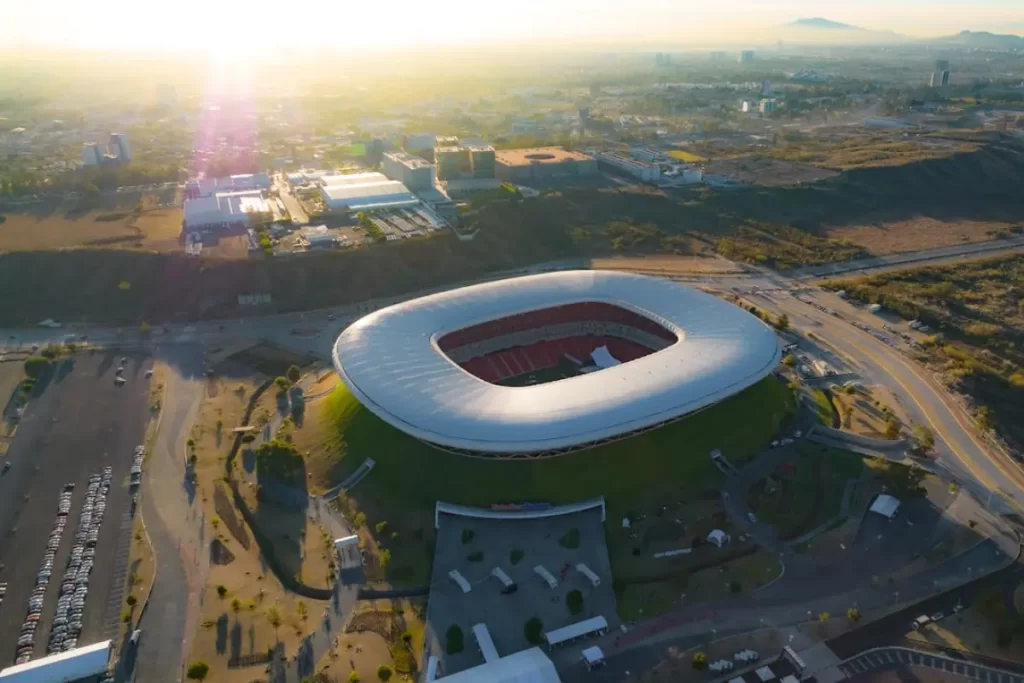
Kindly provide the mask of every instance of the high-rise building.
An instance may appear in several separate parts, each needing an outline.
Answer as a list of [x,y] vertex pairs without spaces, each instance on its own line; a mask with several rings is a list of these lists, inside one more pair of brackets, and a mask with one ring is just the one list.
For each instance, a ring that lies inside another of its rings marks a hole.
[[755,57],[755,50],[742,50],[739,55],[738,60],[741,63],[749,63],[754,61]]
[[495,150],[493,146],[475,144],[473,145],[467,145],[470,153],[471,171],[473,178],[495,178]]
[[944,87],[949,85],[950,76],[950,72],[947,68],[947,70],[942,71],[941,85]]
[[935,61],[935,70],[930,74],[929,85],[932,88],[948,86],[950,78],[949,60],[941,59]]
[[759,111],[763,114],[770,114],[776,112],[777,103],[775,99],[766,98],[759,101]]
[[765,97],[769,97],[772,93],[773,87],[771,80],[763,80],[761,87],[761,95]]
[[433,165],[421,158],[405,152],[400,151],[384,153],[381,166],[384,174],[390,179],[399,181],[412,191],[432,189],[435,184],[435,170]]
[[118,133],[113,133],[110,137],[109,149],[111,154],[123,163],[130,162],[132,158],[131,151],[127,135]]
[[103,162],[104,156],[104,152],[97,143],[88,143],[83,146],[83,162],[84,166],[89,167],[99,166]]

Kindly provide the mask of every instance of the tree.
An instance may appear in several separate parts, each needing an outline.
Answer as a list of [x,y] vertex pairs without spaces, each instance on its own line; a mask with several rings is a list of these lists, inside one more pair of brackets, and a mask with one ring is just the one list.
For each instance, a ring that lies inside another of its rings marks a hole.
[[931,452],[935,446],[935,439],[934,434],[930,428],[922,424],[916,424],[913,430],[913,435],[920,445],[921,449],[925,452]]
[[300,600],[297,602],[296,609],[297,614],[304,622],[308,617],[308,609],[307,605],[304,601]]
[[130,607],[134,607],[137,603],[137,597],[133,594],[129,594],[126,599],[126,604]]
[[794,366],[796,362],[796,358],[791,354],[787,354],[782,358],[782,363],[789,367]]
[[265,615],[268,622],[275,630],[275,637],[279,639],[277,635],[279,629],[282,623],[282,617],[279,611],[276,607],[271,607],[266,611]]
[[851,425],[854,409],[852,405],[846,404],[843,409],[844,426],[849,429]]
[[451,625],[446,632],[446,653],[452,655],[462,652],[464,647],[463,637],[463,633],[460,627],[456,625]]
[[277,386],[279,393],[283,393],[287,391],[291,386],[291,382],[285,376],[279,376],[274,380],[274,384]]
[[391,553],[389,549],[385,549],[380,552],[379,557],[379,563],[382,568],[386,569],[389,565],[392,558]]
[[538,617],[533,617],[524,624],[524,636],[528,643],[536,645],[543,643],[543,623]]
[[388,681],[392,676],[394,672],[390,666],[386,665],[380,665],[377,670],[377,675],[380,681]]
[[858,608],[854,607],[847,610],[847,615],[848,619],[852,622],[857,622],[861,619],[861,615]]
[[222,599],[226,597],[228,590],[226,586],[222,585],[218,585],[216,590],[218,597]]
[[287,369],[286,374],[287,379],[293,383],[297,383],[300,378],[301,374],[299,367],[293,364]]
[[378,535],[383,536],[387,532],[389,525],[387,521],[382,521],[375,524],[375,529]]
[[884,433],[885,437],[890,440],[895,440],[899,438],[901,433],[901,424],[898,418],[892,415],[890,415],[886,420],[885,432]]
[[50,360],[41,356],[30,356],[24,362],[24,372],[29,378],[37,379],[50,367]]
[[358,528],[365,527],[367,520],[366,514],[362,512],[357,512],[353,519],[354,525]]
[[236,597],[231,600],[231,608],[233,612],[237,615],[240,610],[242,606],[241,601]]
[[187,675],[188,679],[203,682],[209,673],[209,666],[204,660],[196,660],[190,664],[187,670]]
[[349,673],[348,679],[348,683],[359,683],[361,679],[358,673],[354,670]]
[[584,602],[582,593],[578,590],[571,590],[566,596],[566,604],[570,614],[575,615],[579,614],[583,609],[583,604]]
[[975,421],[978,428],[982,431],[987,431],[991,430],[993,426],[992,413],[991,409],[986,406],[980,406],[975,413]]
[[693,654],[692,663],[692,668],[697,671],[703,671],[707,669],[708,663],[706,654],[702,652],[697,652]]
[[784,314],[779,315],[775,322],[775,327],[780,330],[785,330],[789,329],[790,323],[789,319],[787,314],[783,313]]

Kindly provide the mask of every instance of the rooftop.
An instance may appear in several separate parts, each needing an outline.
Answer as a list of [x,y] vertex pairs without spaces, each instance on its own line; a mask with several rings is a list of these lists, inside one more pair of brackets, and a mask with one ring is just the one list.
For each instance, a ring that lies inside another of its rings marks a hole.
[[593,161],[592,157],[581,152],[571,151],[558,147],[542,147],[538,148],[532,148],[496,151],[496,161],[509,166],[523,166],[533,164],[542,164],[561,163],[569,161]]
[[225,222],[230,222],[246,214],[255,213],[269,213],[271,210],[268,202],[259,191],[245,191],[241,192],[223,192],[210,196],[184,200],[184,222],[191,224]]
[[431,166],[430,162],[425,160],[420,157],[401,151],[397,152],[389,152],[384,155],[411,168],[419,168]]

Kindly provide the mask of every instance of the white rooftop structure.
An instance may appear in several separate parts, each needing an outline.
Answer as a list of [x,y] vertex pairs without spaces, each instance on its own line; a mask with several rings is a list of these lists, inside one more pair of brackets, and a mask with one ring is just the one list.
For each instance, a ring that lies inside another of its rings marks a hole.
[[112,642],[108,640],[91,645],[85,646],[3,669],[0,673],[0,680],[4,683],[64,683],[99,675],[106,671]]
[[262,197],[260,191],[246,191],[244,192],[220,193],[215,195],[184,200],[184,222],[187,229],[197,229],[205,227],[216,227],[234,224],[249,225],[253,215],[271,215],[271,209],[268,201]]
[[451,570],[448,574],[451,579],[456,583],[464,594],[471,592],[471,587],[469,583],[461,573],[457,570]]
[[542,565],[538,565],[533,568],[534,572],[543,579],[551,589],[557,588],[558,583],[554,576]]
[[491,571],[492,576],[494,577],[506,587],[511,587],[514,583],[504,570],[499,567],[494,567]]
[[[661,424],[718,402],[749,387],[771,373],[780,361],[781,349],[774,332],[750,313],[708,294],[669,280],[611,271],[564,271],[496,281],[447,291],[381,309],[353,323],[338,337],[333,350],[333,362],[343,382],[368,409],[391,425],[424,441],[449,448],[492,453],[528,453],[575,447]],[[436,340],[451,332],[511,315],[585,301],[612,304],[655,321],[678,337],[678,341],[650,355],[598,372],[529,387],[505,387],[486,382],[461,369],[440,350]]]
[[729,542],[730,538],[722,529],[714,529],[709,535],[707,541],[719,547],[722,547]]
[[331,211],[358,211],[390,209],[417,206],[420,202],[403,183],[386,179],[382,174],[374,174],[383,179],[360,183],[345,182],[340,184],[324,185],[320,191],[325,207]]
[[325,187],[372,184],[389,182],[389,179],[382,173],[373,171],[347,174],[328,174],[320,176],[318,179],[319,184]]
[[482,623],[473,625],[472,629],[477,645],[485,661],[489,663],[499,660],[500,656],[497,651],[486,625]]
[[900,501],[891,495],[885,494],[880,494],[871,505],[870,511],[881,515],[891,520],[896,515],[900,505]]
[[206,177],[190,181],[186,185],[186,192],[192,196],[203,197],[209,197],[222,192],[233,192],[270,189],[271,183],[268,173],[258,173],[256,174],[242,174],[220,177]]
[[575,567],[579,572],[585,576],[592,585],[596,587],[600,585],[600,578],[584,563],[577,563]]
[[588,668],[591,668],[604,662],[604,654],[600,647],[596,646],[592,646],[584,649],[581,653],[582,659]]
[[545,633],[544,637],[549,647],[553,647],[563,643],[594,634],[600,634],[604,632],[609,628],[606,619],[602,616],[597,616]]
[[553,663],[540,648],[535,647],[460,672],[437,679],[444,683],[480,683],[484,681],[488,683],[561,683]]

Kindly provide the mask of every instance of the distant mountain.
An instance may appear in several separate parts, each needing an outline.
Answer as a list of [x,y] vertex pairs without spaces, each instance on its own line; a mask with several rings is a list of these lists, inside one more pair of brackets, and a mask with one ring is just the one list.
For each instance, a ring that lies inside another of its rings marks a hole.
[[820,17],[812,17],[810,18],[800,18],[786,25],[790,27],[819,29],[834,30],[863,31],[864,29],[856,26],[834,21]]
[[971,47],[995,49],[1024,49],[1024,37],[1012,34],[999,34],[983,31],[971,31],[965,30],[956,35],[943,37],[930,41]]

